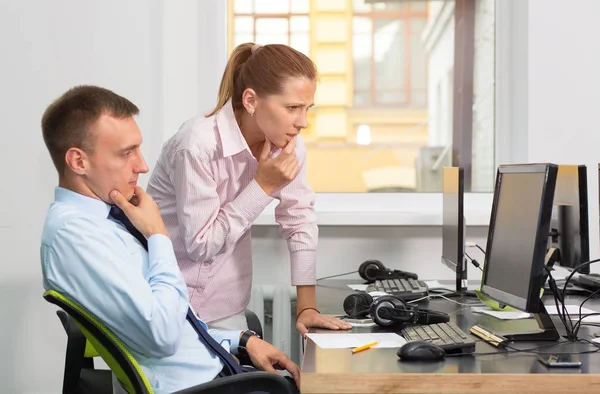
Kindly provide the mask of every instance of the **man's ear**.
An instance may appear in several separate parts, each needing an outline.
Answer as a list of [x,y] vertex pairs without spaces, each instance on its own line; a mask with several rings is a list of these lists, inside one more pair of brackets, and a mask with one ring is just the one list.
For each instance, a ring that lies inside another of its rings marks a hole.
[[253,115],[256,109],[257,100],[257,96],[256,92],[252,89],[248,88],[243,92],[242,97],[242,103],[247,112]]
[[65,155],[65,162],[68,168],[74,173],[78,175],[85,175],[87,171],[88,167],[88,157],[86,153],[82,150],[78,148],[70,148]]

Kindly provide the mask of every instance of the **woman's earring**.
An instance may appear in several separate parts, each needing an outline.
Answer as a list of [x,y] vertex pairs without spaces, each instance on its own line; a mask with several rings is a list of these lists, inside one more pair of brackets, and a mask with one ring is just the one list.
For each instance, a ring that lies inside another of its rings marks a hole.
[[250,114],[251,118],[253,116],[254,112],[255,111],[251,111]]

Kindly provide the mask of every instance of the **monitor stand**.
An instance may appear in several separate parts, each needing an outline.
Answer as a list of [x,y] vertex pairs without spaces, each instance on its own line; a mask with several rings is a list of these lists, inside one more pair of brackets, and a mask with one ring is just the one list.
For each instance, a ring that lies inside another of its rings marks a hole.
[[455,275],[456,287],[456,291],[457,295],[462,296],[469,296],[468,285],[468,263],[466,255],[466,219],[463,215],[463,227],[462,231],[463,237],[461,258],[459,264],[456,268]]
[[503,334],[501,335],[509,341],[559,341],[560,336],[556,328],[541,299],[539,300],[540,306],[539,312],[534,314],[536,320],[541,331],[536,332],[509,334]]

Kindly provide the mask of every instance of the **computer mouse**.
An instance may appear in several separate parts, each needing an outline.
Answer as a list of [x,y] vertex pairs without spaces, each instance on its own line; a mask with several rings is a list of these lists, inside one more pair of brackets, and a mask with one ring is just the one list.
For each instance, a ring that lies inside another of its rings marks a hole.
[[425,341],[412,341],[408,342],[398,349],[397,354],[400,359],[404,361],[436,361],[444,359],[445,355],[445,351],[440,347],[433,343]]

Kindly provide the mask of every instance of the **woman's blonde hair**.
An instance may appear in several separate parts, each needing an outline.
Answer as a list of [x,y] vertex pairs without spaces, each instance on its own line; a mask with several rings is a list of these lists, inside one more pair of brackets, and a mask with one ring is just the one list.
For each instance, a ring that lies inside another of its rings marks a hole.
[[286,45],[278,44],[272,44],[261,46],[251,43],[244,43],[236,47],[228,60],[221,82],[216,106],[206,117],[212,116],[222,108],[230,98],[234,111],[242,108],[242,94],[247,88],[251,88],[260,96],[264,96],[281,93],[286,80],[291,77],[306,78],[310,80],[316,80],[317,76],[316,66],[310,58],[298,51]]

